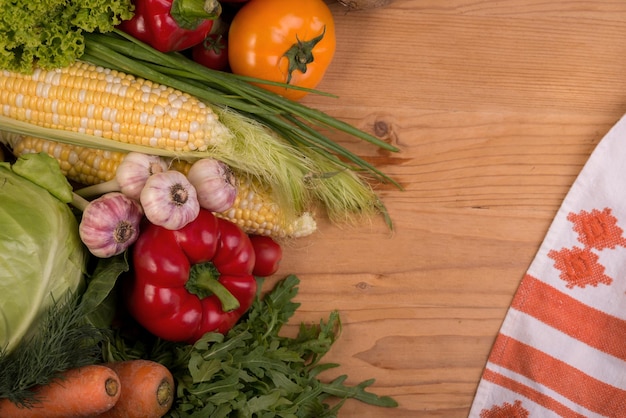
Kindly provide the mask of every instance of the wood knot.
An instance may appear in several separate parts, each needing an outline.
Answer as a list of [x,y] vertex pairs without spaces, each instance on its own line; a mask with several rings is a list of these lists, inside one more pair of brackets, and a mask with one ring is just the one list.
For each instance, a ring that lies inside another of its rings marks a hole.
[[378,138],[392,144],[397,141],[397,129],[395,126],[393,117],[390,115],[380,114],[375,115],[370,115],[369,120],[369,124],[371,133]]
[[360,290],[367,290],[372,287],[371,285],[366,282],[360,282],[356,284],[355,287]]
[[378,137],[383,138],[388,136],[390,129],[389,125],[385,121],[379,120],[374,123],[374,134]]

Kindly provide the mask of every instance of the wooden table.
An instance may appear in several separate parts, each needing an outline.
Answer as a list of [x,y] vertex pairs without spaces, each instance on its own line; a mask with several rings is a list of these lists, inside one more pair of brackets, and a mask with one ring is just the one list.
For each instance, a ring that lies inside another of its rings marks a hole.
[[344,331],[325,360],[342,364],[325,376],[349,374],[349,384],[375,377],[374,392],[393,396],[401,406],[389,411],[349,400],[339,417],[446,417],[466,417],[492,344],[515,291],[538,248],[562,200],[595,146],[626,110],[626,1],[458,0],[396,0],[386,8],[350,13],[337,3],[330,5],[336,19],[338,43],[336,57],[319,89],[338,94],[339,98],[307,97],[304,102],[384,138],[402,150],[394,155],[337,135],[336,139],[372,162],[403,185],[404,192],[385,185],[378,189],[396,226],[391,233],[380,218],[358,227],[332,225],[320,220],[320,232],[288,245],[280,274],[296,273],[302,280],[298,300],[302,305],[293,321],[317,322],[335,308],[340,310]]

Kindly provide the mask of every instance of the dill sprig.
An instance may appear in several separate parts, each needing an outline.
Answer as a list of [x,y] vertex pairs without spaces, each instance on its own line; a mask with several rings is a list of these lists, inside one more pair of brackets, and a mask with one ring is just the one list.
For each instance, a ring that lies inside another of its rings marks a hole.
[[64,300],[56,301],[43,315],[35,330],[27,336],[11,351],[0,350],[0,398],[7,398],[17,405],[28,407],[34,406],[39,400],[32,388],[38,385],[48,384],[61,373],[69,369],[95,363],[99,360],[101,353],[99,343],[104,338],[100,331],[85,320],[85,316],[76,296],[69,294]]

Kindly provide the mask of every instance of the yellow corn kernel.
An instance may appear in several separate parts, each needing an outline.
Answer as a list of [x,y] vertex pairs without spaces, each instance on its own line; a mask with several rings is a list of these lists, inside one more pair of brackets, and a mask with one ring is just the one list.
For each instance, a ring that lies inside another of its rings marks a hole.
[[[291,237],[295,238],[309,235],[315,231],[317,226],[312,214],[305,213],[295,219],[288,217],[283,209],[272,198],[271,193],[259,183],[236,173],[238,194],[233,206],[228,210],[216,215],[237,224],[248,234],[265,235],[277,238]],[[37,138],[12,135],[10,139],[4,138],[11,146],[13,153],[17,156],[27,153],[45,152],[58,160],[62,170],[68,179],[81,184],[90,185],[101,183],[113,179],[120,163],[127,153],[122,152],[108,151],[85,147],[80,147]],[[171,168],[187,174],[191,166],[190,162],[175,159],[171,161]],[[0,132],[0,139],[5,135],[11,135]]]
[[79,132],[128,143],[148,145],[175,151],[205,151],[211,147],[223,143],[231,138],[231,133],[218,119],[217,115],[201,101],[185,93],[116,71],[81,62],[77,62],[67,67],[48,71],[37,69],[30,75],[0,71],[0,111],[2,115],[44,127]]

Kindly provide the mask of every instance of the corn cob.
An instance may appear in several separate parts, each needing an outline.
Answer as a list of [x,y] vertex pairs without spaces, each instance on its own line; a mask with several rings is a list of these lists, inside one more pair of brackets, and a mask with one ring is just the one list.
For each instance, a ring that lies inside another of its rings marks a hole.
[[[115,171],[124,157],[123,153],[112,151],[67,145],[59,143],[26,136],[22,137],[16,136],[11,139],[5,139],[6,143],[13,144],[12,151],[17,156],[27,153],[45,152],[56,159],[59,163],[62,173],[69,179],[75,182],[86,185],[95,184],[111,180],[115,177]],[[6,134],[0,132],[0,137],[6,138]]]
[[75,131],[118,141],[178,151],[206,150],[210,147],[227,143],[231,134],[210,108],[200,101],[185,93],[119,72],[85,63],[78,62],[70,66],[50,71],[35,69],[31,75],[12,73],[4,70],[0,74],[0,100],[2,115],[47,128]]
[[[225,212],[215,214],[237,224],[245,231],[250,234],[265,235],[276,238],[295,237],[307,236],[316,230],[316,224],[311,214],[305,213],[292,220],[271,197],[271,193],[258,182],[237,172],[238,195],[233,206]],[[117,168],[125,156],[125,152],[107,151],[55,142],[26,136],[12,135],[0,132],[0,138],[10,145],[13,153],[17,156],[27,153],[44,152],[58,160],[63,173],[71,180],[81,184],[88,185],[96,184],[111,180],[115,175]],[[174,159],[172,163],[172,168],[187,174],[191,163],[183,160]]]

